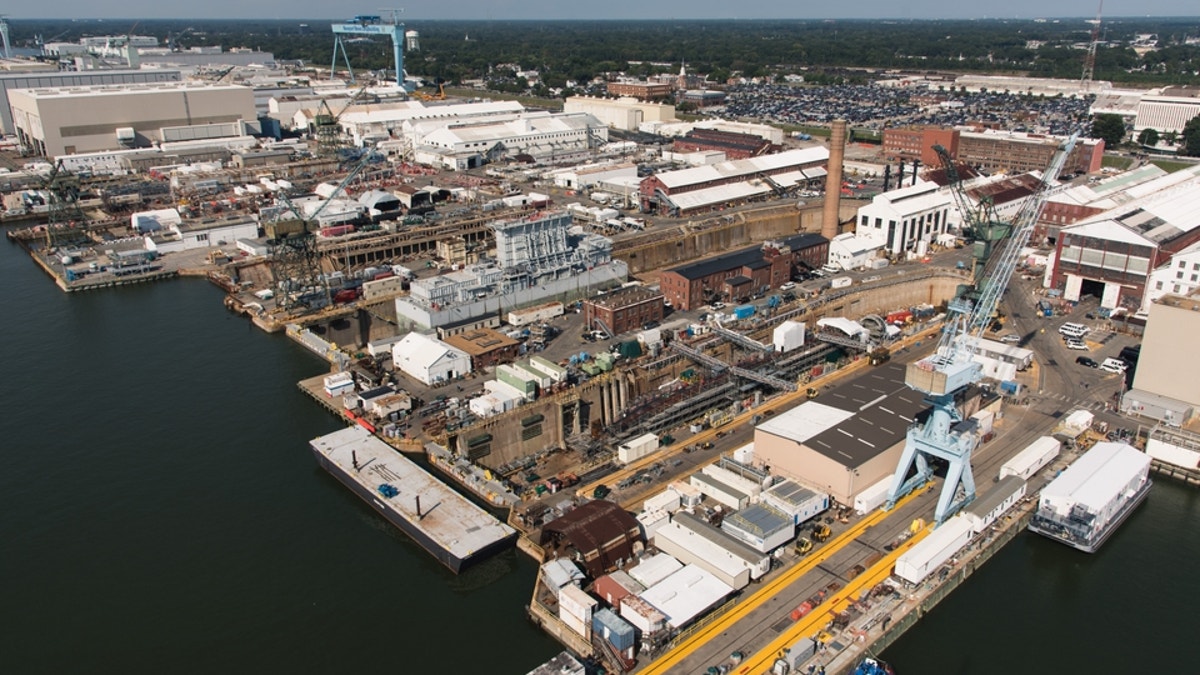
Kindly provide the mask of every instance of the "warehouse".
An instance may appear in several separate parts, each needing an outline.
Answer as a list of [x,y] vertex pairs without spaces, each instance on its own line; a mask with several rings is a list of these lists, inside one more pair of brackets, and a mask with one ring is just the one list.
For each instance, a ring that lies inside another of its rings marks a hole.
[[17,72],[0,74],[0,125],[5,135],[11,135],[16,133],[9,102],[8,91],[18,89],[74,88],[98,85],[115,85],[141,83],[178,82],[181,78],[181,71],[168,69],[140,70],[114,70],[105,70],[44,72]]
[[[748,585],[750,580],[750,566],[739,556],[727,550],[725,546],[688,529],[674,521],[658,528],[653,541],[657,548],[684,563],[698,565],[729,586],[735,589],[741,589]],[[731,542],[735,541],[725,536]]]
[[672,150],[677,153],[704,152],[715,151],[722,152],[729,160],[737,160],[764,155],[779,150],[778,146],[756,135],[713,129],[694,128],[685,135],[674,140]]
[[926,415],[927,407],[920,394],[903,384],[903,364],[890,363],[873,370],[869,376],[841,385],[822,395],[820,401],[808,401],[757,426],[754,440],[756,461],[771,467],[772,473],[792,479],[801,484],[826,493],[839,503],[852,504],[856,494],[892,474],[899,462],[908,427]]
[[422,136],[415,152],[438,159],[436,163],[447,168],[459,170],[479,166],[478,162],[489,161],[518,154],[526,154],[536,158],[560,160],[585,153],[590,149],[608,141],[608,128],[588,113],[567,113],[530,112],[520,114],[516,119],[488,121],[447,126]]
[[[823,177],[829,154],[828,147],[812,147],[728,162],[660,173],[646,177],[639,186],[643,212],[660,211],[677,214],[682,206],[675,202],[684,194],[726,186],[747,185],[754,179],[765,185],[767,192]],[[721,203],[718,198],[713,204]]]
[[454,348],[433,337],[414,332],[410,332],[392,347],[392,358],[394,367],[415,379],[427,385],[450,380],[470,373],[470,357],[462,351]]
[[162,134],[163,128],[228,123],[257,123],[252,89],[244,86],[202,83],[164,82],[143,84],[92,86],[56,89],[12,89],[9,94],[15,128],[22,146],[35,154],[49,156],[134,147],[144,147],[166,140]]
[[504,363],[510,363],[518,358],[520,345],[518,341],[496,330],[488,328],[479,328],[444,338],[446,344],[467,354],[471,363],[471,370],[475,372]]
[[629,96],[615,99],[585,96],[573,96],[565,98],[564,113],[588,113],[610,127],[626,131],[636,131],[642,123],[673,121],[675,117],[675,107],[669,104],[641,101]]

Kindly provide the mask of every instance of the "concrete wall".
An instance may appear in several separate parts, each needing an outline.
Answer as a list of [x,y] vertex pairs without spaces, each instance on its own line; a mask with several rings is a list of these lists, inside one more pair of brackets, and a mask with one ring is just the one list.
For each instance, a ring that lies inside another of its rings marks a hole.
[[1200,407],[1200,387],[1195,386],[1200,380],[1200,360],[1189,356],[1195,335],[1200,334],[1200,300],[1168,296],[1151,305],[1141,354],[1138,360],[1134,383],[1136,389],[1183,401],[1195,407]]

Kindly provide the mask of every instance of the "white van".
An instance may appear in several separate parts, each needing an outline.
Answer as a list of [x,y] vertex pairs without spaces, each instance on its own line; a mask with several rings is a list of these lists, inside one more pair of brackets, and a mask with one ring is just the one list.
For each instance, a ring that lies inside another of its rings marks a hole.
[[1065,337],[1078,339],[1081,338],[1088,333],[1090,329],[1083,324],[1068,322],[1059,327],[1058,331]]
[[1110,373],[1123,374],[1127,368],[1127,364],[1119,359],[1110,357],[1105,359],[1099,367],[1100,369]]

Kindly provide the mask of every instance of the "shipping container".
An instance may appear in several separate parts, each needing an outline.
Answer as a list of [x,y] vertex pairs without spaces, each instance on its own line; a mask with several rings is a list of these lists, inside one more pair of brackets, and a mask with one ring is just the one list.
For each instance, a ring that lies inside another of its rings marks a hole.
[[886,258],[876,258],[871,260],[868,264],[868,268],[874,270],[878,270],[886,268],[889,264],[889,260]]
[[853,282],[852,278],[847,276],[843,276],[841,277],[836,277],[830,280],[830,287],[834,289],[850,287]]
[[636,642],[636,630],[629,622],[623,619],[611,610],[604,607],[593,615],[592,626],[594,634],[609,642],[618,651],[623,652],[634,647]]
[[654,434],[648,433],[622,444],[618,446],[618,462],[621,464],[628,464],[652,453],[659,447],[659,438]]
[[1047,465],[1057,457],[1061,450],[1061,443],[1056,439],[1050,436],[1042,436],[1028,446],[1001,466],[999,473],[1000,479],[1009,476],[1017,476],[1024,480],[1028,480],[1041,469]]
[[746,319],[754,315],[755,311],[755,306],[750,304],[741,305],[734,308],[733,313],[734,317],[738,320]]
[[860,515],[864,515],[881,507],[886,501],[893,477],[888,476],[867,487],[854,498],[854,508],[856,513]]

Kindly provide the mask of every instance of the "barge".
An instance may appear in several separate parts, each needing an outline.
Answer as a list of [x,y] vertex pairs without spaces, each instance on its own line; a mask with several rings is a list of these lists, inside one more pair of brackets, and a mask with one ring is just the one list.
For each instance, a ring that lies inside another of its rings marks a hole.
[[1029,530],[1085,552],[1094,553],[1145,499],[1153,485],[1149,477],[1150,457],[1127,444],[1116,442],[1100,442],[1080,457],[1041,491],[1038,506],[1029,525]]
[[512,545],[516,537],[516,531],[458,493],[360,426],[353,426],[311,440],[310,446],[320,466],[327,471],[452,571],[458,573],[471,564]]

